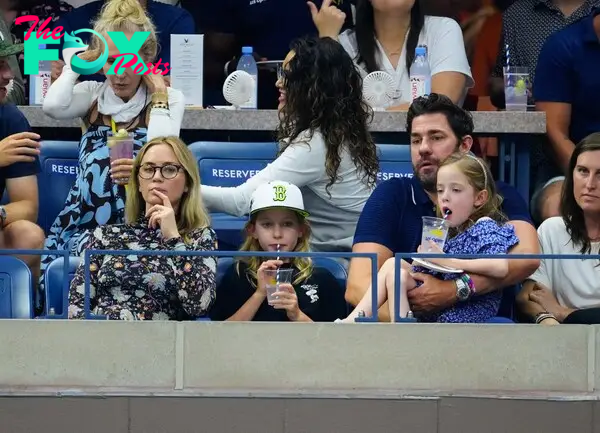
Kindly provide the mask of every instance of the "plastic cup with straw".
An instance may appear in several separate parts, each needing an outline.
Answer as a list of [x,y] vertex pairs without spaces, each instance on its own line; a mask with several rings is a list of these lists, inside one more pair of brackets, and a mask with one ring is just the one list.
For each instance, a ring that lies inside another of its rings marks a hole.
[[126,129],[117,130],[115,121],[111,118],[111,130],[108,134],[107,141],[107,145],[109,149],[109,154],[111,163],[116,160],[121,159],[133,159],[133,148],[134,146],[133,133],[129,133]]

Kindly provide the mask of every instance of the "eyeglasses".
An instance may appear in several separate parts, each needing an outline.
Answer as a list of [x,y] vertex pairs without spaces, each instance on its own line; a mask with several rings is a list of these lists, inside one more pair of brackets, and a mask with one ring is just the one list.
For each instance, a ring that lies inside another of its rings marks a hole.
[[287,72],[283,67],[283,66],[284,65],[281,64],[277,65],[277,79],[279,80],[283,80],[286,78]]
[[165,179],[173,179],[178,175],[179,171],[183,171],[183,167],[178,165],[172,164],[167,164],[162,166],[158,166],[147,164],[145,164],[140,167],[139,172],[139,176],[144,179],[148,180],[153,178],[157,170],[160,170],[161,176]]

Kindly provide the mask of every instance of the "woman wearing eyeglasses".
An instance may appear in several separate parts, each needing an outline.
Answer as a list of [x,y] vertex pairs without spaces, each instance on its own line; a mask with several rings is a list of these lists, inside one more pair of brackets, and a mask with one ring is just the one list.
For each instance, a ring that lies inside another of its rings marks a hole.
[[[200,179],[196,161],[186,145],[178,137],[161,137],[148,142],[141,150],[134,162],[125,209],[126,223],[101,226],[95,229],[86,247],[90,250],[151,250],[212,251],[216,249],[216,235],[209,225],[209,218],[200,196]],[[90,309],[92,314],[105,316],[114,320],[189,320],[205,315],[214,301],[216,258],[212,256],[118,256],[96,254],[90,258]],[[69,298],[69,318],[84,318],[85,270],[83,257],[71,284]]]

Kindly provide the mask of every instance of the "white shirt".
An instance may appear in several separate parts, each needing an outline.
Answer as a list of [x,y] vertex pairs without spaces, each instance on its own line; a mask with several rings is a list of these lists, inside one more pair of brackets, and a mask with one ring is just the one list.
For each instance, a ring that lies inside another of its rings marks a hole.
[[227,187],[201,186],[202,199],[210,211],[223,212],[237,216],[243,216],[249,212],[252,193],[261,184],[277,180],[289,182],[299,187],[302,192],[306,211],[310,213],[309,220],[312,229],[311,248],[316,251],[350,251],[357,222],[365,203],[372,191],[363,180],[363,172],[359,172],[346,148],[342,152],[338,175],[341,179],[332,184],[327,192],[326,186],[330,181],[325,169],[326,145],[321,132],[315,132],[309,141],[305,132],[286,148],[282,154],[266,167],[243,184],[236,187]]
[[[80,75],[73,71],[69,65],[65,65],[59,78],[50,86],[43,104],[43,112],[54,119],[71,119],[85,116],[94,102],[98,99],[103,82],[85,81],[76,83]],[[167,90],[168,94],[169,110],[151,108],[147,132],[147,141],[163,136],[179,136],[185,109],[184,97],[182,92],[169,87]],[[148,92],[144,106],[151,101],[151,96]]]
[[[457,22],[450,18],[426,16],[423,28],[419,36],[418,45],[426,45],[429,65],[432,76],[442,72],[458,72],[464,74],[467,78],[466,87],[458,105],[462,105],[468,89],[474,85],[468,60],[466,55],[462,31]],[[406,67],[406,37],[396,69],[392,66],[380,43],[376,39],[376,48],[375,59],[381,70],[391,75],[396,81],[395,97],[389,106],[412,102],[411,93],[411,88],[409,72]],[[356,36],[353,30],[345,30],[338,38],[340,43],[355,61],[358,57],[358,52]],[[368,74],[364,64],[357,64],[364,78]]]
[[[600,268],[598,260],[581,260],[577,259],[561,260],[544,259],[534,274],[528,278],[543,285],[550,289],[561,305],[569,308],[582,309],[600,306]],[[580,246],[574,246],[568,234],[562,217],[553,217],[544,221],[538,229],[538,235],[541,247],[541,254],[580,254]],[[597,254],[600,247],[600,242],[593,242],[591,246],[592,252]]]

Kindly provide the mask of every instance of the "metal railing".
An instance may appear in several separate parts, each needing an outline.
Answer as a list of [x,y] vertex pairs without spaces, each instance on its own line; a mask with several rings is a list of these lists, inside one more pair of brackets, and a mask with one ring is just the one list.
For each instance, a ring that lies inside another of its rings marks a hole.
[[[105,316],[92,315],[90,309],[90,259],[92,255],[110,255],[125,256],[129,255],[142,256],[190,256],[213,257],[251,257],[258,256],[268,258],[290,258],[299,257],[322,258],[343,258],[347,259],[358,258],[367,258],[371,260],[371,281],[372,287],[377,288],[378,266],[377,253],[309,252],[279,252],[217,251],[143,250],[85,250],[83,259],[85,288],[84,312],[87,319],[106,319]],[[414,322],[412,318],[400,318],[399,313],[399,304],[402,291],[400,274],[401,270],[400,260],[417,258],[424,259],[440,258],[469,259],[498,259],[519,260],[600,260],[600,254],[504,254],[500,255],[470,254],[457,255],[433,253],[395,253],[395,260],[394,310],[396,322]],[[67,293],[69,284],[68,268],[69,250],[0,250],[0,255],[39,255],[62,256],[65,264],[63,268],[63,288]],[[372,290],[371,306],[373,314],[369,317],[362,317],[357,319],[358,322],[378,322],[377,290]],[[63,299],[63,312],[68,311],[68,300]]]

